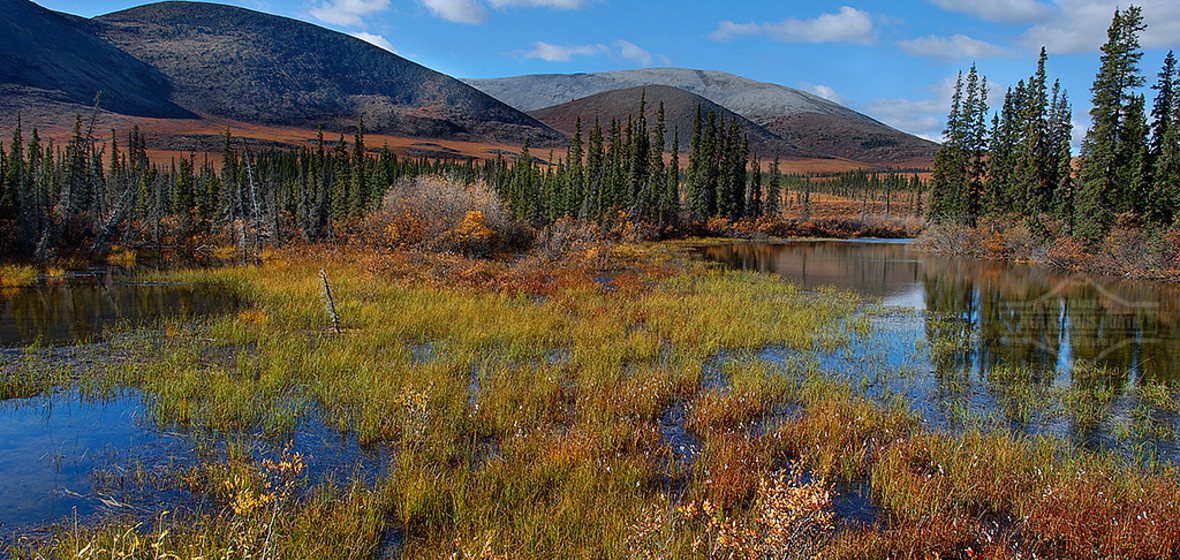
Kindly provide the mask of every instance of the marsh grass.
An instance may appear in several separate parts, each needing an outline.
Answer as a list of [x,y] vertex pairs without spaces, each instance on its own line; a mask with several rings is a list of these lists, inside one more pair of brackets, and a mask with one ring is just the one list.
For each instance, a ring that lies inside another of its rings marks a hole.
[[39,269],[30,265],[17,265],[9,264],[7,265],[0,265],[0,289],[9,288],[17,288],[35,285],[41,280],[42,276]]
[[[289,438],[309,413],[363,444],[377,443],[397,449],[395,462],[375,481],[277,483],[271,470],[239,443],[203,457],[179,478],[207,507],[162,515],[150,522],[113,518],[98,526],[67,528],[41,542],[24,541],[10,552],[16,557],[207,557],[372,558],[393,530],[405,558],[810,557],[822,551],[835,556],[966,557],[970,551],[1080,557],[1088,545],[1117,557],[1174,556],[1175,500],[1168,472],[1136,470],[1109,456],[1081,451],[1057,440],[1028,438],[963,422],[962,434],[927,430],[905,401],[878,387],[894,374],[874,363],[868,385],[824,371],[808,358],[777,360],[769,356],[842,352],[854,337],[885,337],[880,321],[849,317],[875,308],[837,291],[806,292],[766,275],[727,271],[683,260],[670,248],[599,244],[552,241],[553,254],[535,254],[508,262],[417,252],[319,248],[279,251],[254,266],[154,274],[144,278],[215,286],[241,295],[249,305],[235,314],[124,332],[110,344],[135,359],[110,364],[77,380],[96,388],[142,391],[154,422],[188,432]],[[882,524],[839,534],[831,524],[830,489],[838,482],[869,482]],[[1052,397],[1081,422],[1096,422],[1115,393],[1097,375],[1081,374],[1074,390]],[[1005,370],[989,382],[1020,416],[1042,405],[1042,388],[1026,393],[1023,372]],[[679,406],[685,410],[685,430],[701,440],[699,454],[680,459],[663,439],[660,421]],[[1135,515],[1148,516],[1158,548],[1137,548],[1115,528]],[[323,305],[321,267],[329,278],[341,325],[338,333]],[[962,350],[960,324],[948,324],[950,356]],[[1139,398],[1146,403],[1165,403],[1164,390],[1145,386]],[[1082,496],[1091,488],[1104,493],[1091,509]],[[679,480],[688,488],[668,495],[667,479]],[[11,387],[41,391],[38,384],[16,380]]]

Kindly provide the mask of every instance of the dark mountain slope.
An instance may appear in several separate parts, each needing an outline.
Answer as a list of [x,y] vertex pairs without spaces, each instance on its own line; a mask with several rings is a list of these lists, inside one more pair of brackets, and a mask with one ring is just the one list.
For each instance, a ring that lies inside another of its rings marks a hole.
[[52,12],[25,0],[0,0],[0,94],[7,108],[20,108],[41,103],[70,106],[76,111],[94,104],[96,93],[102,91],[101,107],[111,111],[134,116],[183,118],[196,116],[169,101],[170,87],[167,78],[158,71],[94,35],[87,20]]
[[312,127],[322,122],[333,128],[351,128],[362,115],[368,130],[387,134],[458,139],[516,141],[529,137],[540,143],[558,138],[557,134],[526,115],[462,83],[355,38],[303,22],[224,5],[187,2],[160,2],[94,18],[94,29],[103,38],[166,75],[173,86],[172,100],[196,113],[254,123]]
[[628,116],[637,118],[641,95],[645,95],[647,105],[645,113],[649,130],[654,130],[659,103],[663,101],[665,112],[667,149],[671,150],[673,133],[677,131],[681,151],[689,151],[692,134],[692,125],[699,105],[703,121],[712,111],[727,124],[736,120],[750,142],[750,148],[763,157],[770,158],[777,154],[782,157],[808,157],[812,155],[806,148],[785,142],[749,120],[701,96],[674,87],[654,85],[603,92],[570,102],[529,112],[532,116],[563,133],[572,136],[577,118],[582,117],[583,141],[587,139],[596,116],[605,130],[613,118],[625,125]]

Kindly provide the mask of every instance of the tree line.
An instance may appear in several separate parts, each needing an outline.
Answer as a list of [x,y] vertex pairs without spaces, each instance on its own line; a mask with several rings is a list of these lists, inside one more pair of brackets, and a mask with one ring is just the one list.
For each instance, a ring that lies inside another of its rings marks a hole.
[[696,108],[686,166],[680,166],[679,130],[672,130],[670,150],[663,102],[656,107],[654,127],[648,128],[646,94],[641,92],[638,111],[624,122],[613,118],[606,127],[596,118],[584,142],[582,119],[578,118],[565,158],[541,160],[534,158],[527,143],[513,162],[498,159],[498,172],[489,180],[517,218],[538,225],[562,218],[608,223],[620,219],[664,225],[722,218],[733,222],[764,217],[780,217],[786,204],[801,204],[805,220],[811,192],[822,192],[862,201],[903,202],[909,207],[921,209],[925,183],[914,173],[907,178],[892,170],[883,173],[858,171],[815,177],[783,173],[777,153],[765,170],[736,119],[726,122],[724,115]]
[[338,141],[326,140],[321,127],[315,145],[286,150],[253,147],[226,131],[220,166],[192,155],[163,164],[149,160],[146,138],[137,127],[122,137],[112,130],[110,138],[100,141],[93,136],[93,116],[87,124],[78,116],[71,138],[63,145],[42,139],[35,128],[27,140],[19,121],[7,146],[0,140],[0,255],[46,260],[64,251],[102,252],[113,243],[154,244],[192,243],[212,236],[227,238],[241,246],[302,240],[315,242],[329,239],[378,204],[386,189],[403,178],[430,173],[451,175],[472,182],[483,172],[474,162],[400,158],[386,147],[374,152],[365,148],[363,120],[348,143],[342,133]]
[[1146,28],[1140,8],[1132,5],[1125,10],[1116,10],[1102,52],[1101,67],[1091,88],[1092,120],[1075,163],[1071,150],[1071,110],[1067,95],[1057,80],[1048,88],[1046,51],[1042,49],[1035,74],[1007,90],[1001,108],[988,124],[988,81],[973,67],[957,80],[944,135],[946,141],[935,156],[928,209],[931,219],[976,224],[979,218],[1016,214],[1026,216],[1031,224],[1044,230],[1043,219],[1059,220],[1064,233],[1092,242],[1104,237],[1119,220],[1154,227],[1172,226],[1180,203],[1180,103],[1175,56],[1169,51],[1153,88],[1158,93],[1148,114],[1145,95],[1138,90],[1147,82],[1138,67],[1142,54],[1137,35]]
[[781,206],[782,178],[776,158],[765,184],[757,155],[753,153],[735,118],[728,123],[713,110],[704,115],[699,105],[694,120],[687,167],[681,169],[679,130],[672,130],[670,150],[663,102],[657,106],[654,127],[648,128],[646,94],[641,92],[638,111],[624,122],[613,118],[605,128],[596,117],[584,142],[581,116],[576,119],[575,130],[565,156],[554,164],[552,151],[547,161],[536,161],[530,152],[528,142],[513,163],[502,162],[502,171],[493,182],[518,219],[538,224],[567,217],[598,222],[616,220],[620,215],[631,221],[668,225],[683,219],[698,220],[720,217],[736,220],[778,213]]
[[585,141],[580,117],[564,158],[536,159],[527,141],[516,158],[461,159],[400,158],[387,147],[367,149],[362,120],[350,138],[325,139],[322,126],[313,145],[284,149],[252,145],[225,132],[220,163],[190,154],[164,163],[148,159],[147,138],[137,127],[122,137],[112,129],[109,138],[95,138],[95,113],[88,122],[78,115],[71,138],[63,145],[41,138],[35,128],[27,139],[19,120],[9,142],[0,141],[0,256],[48,260],[63,251],[102,252],[114,243],[166,245],[226,241],[242,246],[301,241],[321,242],[346,232],[380,204],[387,190],[403,179],[426,174],[442,175],[469,184],[481,180],[492,187],[515,218],[538,228],[564,217],[614,226],[620,219],[665,226],[722,218],[732,221],[780,216],[785,204],[801,204],[806,220],[812,191],[889,202],[902,191],[920,207],[923,185],[916,175],[907,180],[896,173],[850,172],[824,178],[782,174],[777,155],[765,171],[735,119],[696,108],[687,163],[682,167],[678,130],[668,131],[662,102],[657,106],[654,125],[649,127],[645,94],[640,95],[638,111],[624,122],[614,118],[605,128],[596,118]]

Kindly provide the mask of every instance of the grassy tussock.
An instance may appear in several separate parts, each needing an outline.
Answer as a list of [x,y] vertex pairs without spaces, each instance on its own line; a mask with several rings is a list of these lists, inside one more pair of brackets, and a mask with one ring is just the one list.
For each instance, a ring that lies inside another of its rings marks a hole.
[[36,267],[28,265],[0,265],[0,288],[16,288],[34,285],[38,283],[42,276],[40,272]]

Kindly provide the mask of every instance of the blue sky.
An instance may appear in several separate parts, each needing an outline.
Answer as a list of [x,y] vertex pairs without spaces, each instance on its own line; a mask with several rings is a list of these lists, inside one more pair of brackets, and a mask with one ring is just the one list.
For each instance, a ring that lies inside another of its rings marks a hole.
[[[1033,74],[1041,46],[1049,51],[1049,78],[1060,78],[1074,106],[1075,136],[1079,141],[1089,123],[1089,89],[1099,64],[1099,50],[1118,2],[1102,0],[968,0],[800,2],[710,0],[702,2],[590,0],[228,0],[231,4],[303,20],[366,39],[430,68],[456,77],[485,78],[541,73],[574,73],[670,66],[721,71],[809,91],[841,103],[902,130],[937,140],[941,134],[955,77],[974,62],[992,86],[988,104],[998,109],[1006,88]],[[1180,50],[1180,1],[1146,0],[1140,3],[1148,29],[1139,36],[1145,52],[1140,69],[1153,84],[1167,50]],[[50,9],[89,17],[145,3],[133,0],[34,0]],[[1146,89],[1149,106],[1156,93]]]

